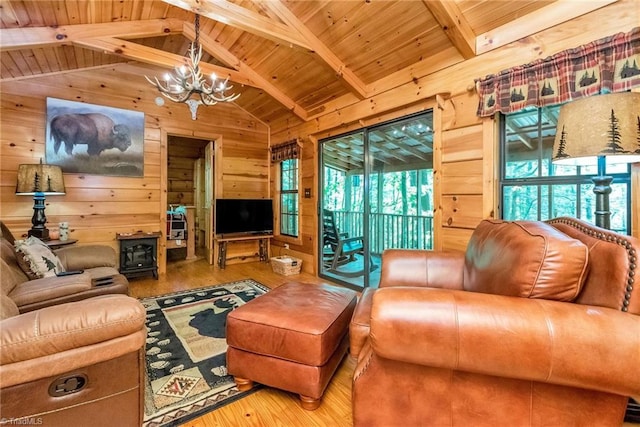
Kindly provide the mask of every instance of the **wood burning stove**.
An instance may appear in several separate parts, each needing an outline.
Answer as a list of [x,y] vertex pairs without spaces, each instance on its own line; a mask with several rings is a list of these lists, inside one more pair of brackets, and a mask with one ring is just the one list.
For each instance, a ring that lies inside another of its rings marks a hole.
[[151,273],[154,278],[158,279],[157,254],[157,249],[158,239],[160,236],[160,232],[155,232],[147,233],[140,232],[136,233],[120,233],[116,235],[120,243],[120,261],[119,272],[129,278],[141,276]]

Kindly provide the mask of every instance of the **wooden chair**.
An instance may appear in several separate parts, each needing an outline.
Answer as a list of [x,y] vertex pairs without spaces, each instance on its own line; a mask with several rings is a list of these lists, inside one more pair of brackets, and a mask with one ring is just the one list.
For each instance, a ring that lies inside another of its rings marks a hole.
[[[336,225],[335,214],[332,210],[323,209],[323,234],[324,249],[323,254],[325,267],[330,271],[336,274],[353,277],[361,276],[364,272],[364,268],[359,271],[340,271],[337,267],[347,264],[356,260],[355,256],[358,252],[364,254],[363,236],[349,237],[347,233],[340,233]],[[371,264],[372,270],[378,267]]]

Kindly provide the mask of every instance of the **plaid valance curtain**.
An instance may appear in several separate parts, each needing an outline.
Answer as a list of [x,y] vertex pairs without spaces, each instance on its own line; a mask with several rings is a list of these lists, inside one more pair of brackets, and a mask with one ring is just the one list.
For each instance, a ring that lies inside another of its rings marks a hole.
[[280,162],[291,159],[296,159],[300,158],[300,154],[301,148],[298,143],[298,139],[293,139],[274,146],[270,147],[271,153],[271,159],[272,163]]
[[519,66],[476,80],[478,91],[480,98],[477,115],[483,117],[492,115],[496,112],[509,113],[521,110],[529,106],[541,107],[565,102],[600,93],[619,92],[640,86],[640,27],[636,27],[628,33],[621,33],[592,42],[579,47],[561,52],[550,57]]

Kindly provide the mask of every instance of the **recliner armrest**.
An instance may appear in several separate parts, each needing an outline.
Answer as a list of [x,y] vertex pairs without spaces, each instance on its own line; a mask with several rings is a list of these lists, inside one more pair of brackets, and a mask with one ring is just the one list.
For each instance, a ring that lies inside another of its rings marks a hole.
[[402,286],[427,287],[453,289],[463,289],[463,282],[465,254],[461,252],[449,252],[422,250],[400,249],[388,249],[383,252],[380,283],[379,287]]
[[[80,301],[45,308],[6,319],[0,322],[0,342],[2,349],[0,356],[0,365],[10,364],[60,353],[70,350],[103,342],[136,333],[145,328],[145,309],[136,299],[122,295],[106,295]],[[105,358],[112,358],[112,355],[105,355]]]
[[63,247],[54,251],[61,261],[67,270],[84,270],[97,267],[116,267],[117,263],[117,256],[116,252],[111,246],[103,245],[83,245],[79,246],[71,246]]
[[25,282],[14,288],[8,295],[15,303],[19,308],[26,305],[54,299],[57,298],[80,293],[89,290],[92,286],[90,273],[84,272],[85,273],[75,275],[55,277],[46,277]]
[[593,389],[627,396],[640,394],[640,356],[637,333],[640,329],[640,317],[608,308],[537,299],[531,299],[449,290],[408,288],[389,288],[377,290],[373,297],[371,320],[371,340],[374,353],[384,358],[433,367],[511,378]]

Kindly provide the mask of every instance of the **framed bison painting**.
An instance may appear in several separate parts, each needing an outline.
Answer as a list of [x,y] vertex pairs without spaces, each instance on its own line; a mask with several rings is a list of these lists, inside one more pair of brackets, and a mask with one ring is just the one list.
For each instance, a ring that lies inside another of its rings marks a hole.
[[51,98],[47,98],[47,119],[45,149],[46,148],[46,163],[60,166],[65,173],[80,173],[100,175],[142,177],[144,164],[144,113],[134,111]]

